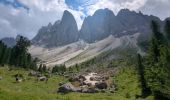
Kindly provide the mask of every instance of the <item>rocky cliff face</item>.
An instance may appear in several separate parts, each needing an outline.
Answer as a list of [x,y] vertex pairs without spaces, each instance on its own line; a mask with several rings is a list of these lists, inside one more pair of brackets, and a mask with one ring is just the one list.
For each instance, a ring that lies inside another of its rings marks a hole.
[[140,12],[139,13],[125,9],[120,10],[118,14],[116,16],[111,10],[107,9],[98,9],[94,14],[94,15],[86,17],[80,30],[79,32],[77,26],[77,25],[75,20],[73,16],[70,12],[66,11],[65,11],[61,20],[62,21],[56,21],[54,25],[53,26],[50,22],[48,26],[42,27],[39,31],[37,35],[33,40],[33,43],[39,45],[44,45],[48,47],[53,47],[62,46],[75,42],[79,39],[81,39],[88,43],[93,43],[97,41],[99,41],[106,38],[110,35],[112,35],[116,37],[121,37],[125,35],[132,35],[136,33],[142,33],[139,37],[139,41],[144,41],[148,40],[151,35],[150,23],[152,20],[156,20],[162,27],[163,22],[158,18],[154,16],[151,16],[145,15]]
[[86,18],[85,19],[83,23],[82,27],[79,33],[80,34],[80,38],[88,42],[94,42],[98,40],[101,40],[105,38],[111,34],[112,33],[111,28],[112,27],[110,27],[112,23],[110,23],[115,17],[115,16],[112,11],[111,11],[108,9],[99,9],[101,10],[97,10],[94,14],[93,16],[89,16]]
[[63,16],[61,21],[56,21],[53,26],[50,22],[49,25],[41,28],[38,33],[36,37],[32,40],[34,44],[39,45],[44,45],[48,47],[58,46],[62,46],[76,41],[78,40],[78,29],[77,24],[73,16],[70,12],[66,11],[64,11]]
[[111,11],[107,9],[100,9],[95,12],[93,16],[90,16],[85,19],[81,29],[80,32],[80,38],[81,38],[87,42],[91,43],[92,42],[103,39],[109,36],[109,35],[113,35],[119,37],[126,35],[131,35],[135,33],[145,33],[141,35],[146,35],[147,33],[148,37],[150,32],[151,34],[150,25],[151,20],[155,20],[161,24],[162,24],[161,20],[158,18],[154,16],[151,16],[143,15],[141,12],[137,13],[133,11],[131,11],[127,9],[123,9],[115,16],[112,11]]
[[[39,58],[48,66],[53,66],[57,64],[65,64],[69,66],[86,61],[94,57],[99,55],[104,52],[117,49],[126,52],[129,48],[135,50],[133,51],[137,53],[144,54],[143,50],[142,45],[147,45],[149,38],[151,35],[150,22],[155,19],[162,27],[165,22],[154,16],[150,16],[142,14],[141,12],[137,13],[126,9],[121,10],[116,16],[110,9],[100,9],[95,12],[93,16],[89,16],[85,19],[81,28],[79,32],[78,31],[75,19],[68,11],[65,11],[61,20],[54,23],[54,25],[50,24],[47,26],[40,29],[38,34],[33,40],[34,44],[38,44],[37,46],[33,45],[29,50],[32,55]],[[118,52],[114,51],[116,52],[108,59],[112,59],[120,56],[119,55]],[[54,48],[48,48],[40,46],[43,45],[50,47]],[[80,39],[82,41],[77,41]],[[169,18],[165,19],[168,20]]]

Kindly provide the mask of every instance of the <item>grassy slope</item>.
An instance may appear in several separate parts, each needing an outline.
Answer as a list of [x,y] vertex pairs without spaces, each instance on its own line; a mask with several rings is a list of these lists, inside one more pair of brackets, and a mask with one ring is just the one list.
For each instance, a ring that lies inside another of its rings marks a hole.
[[[60,82],[67,81],[64,77],[58,76],[54,76],[51,78],[49,80],[47,84],[43,82],[39,82],[37,83],[33,77],[29,77],[27,76],[28,72],[20,69],[21,70],[15,70],[9,71],[8,72],[6,67],[0,67],[0,76],[4,77],[2,78],[4,79],[0,80],[0,96],[1,100],[135,100],[135,96],[136,94],[140,94],[140,88],[138,83],[136,74],[134,69],[132,68],[130,68],[122,69],[118,75],[114,78],[117,82],[119,88],[117,92],[113,94],[114,93],[101,93],[91,94],[75,93],[71,93],[63,95],[61,94],[56,93],[58,87],[58,83]],[[14,75],[17,73],[21,73],[25,76],[27,80],[25,82],[19,83],[15,83],[15,79],[11,76]],[[153,100],[152,97],[148,97],[147,99],[137,99],[140,100]]]
[[[132,100],[135,100],[135,98],[138,94],[138,97],[141,93],[141,88],[139,83],[138,78],[135,67],[131,67],[133,66],[130,67],[122,68],[119,73],[119,75],[118,75],[113,79],[115,80],[118,87],[118,89],[117,93],[121,95],[123,97],[128,98]],[[149,97],[144,100],[153,100],[153,98],[154,97],[150,96]],[[138,99],[141,100],[143,99]]]

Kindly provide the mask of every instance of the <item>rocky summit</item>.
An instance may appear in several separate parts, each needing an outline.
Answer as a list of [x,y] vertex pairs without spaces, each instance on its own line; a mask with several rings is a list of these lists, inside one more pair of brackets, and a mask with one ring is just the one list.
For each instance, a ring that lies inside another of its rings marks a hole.
[[146,41],[151,35],[150,22],[153,20],[157,21],[162,27],[163,22],[158,17],[145,15],[143,13],[139,12],[131,11],[127,9],[123,9],[119,11],[117,15],[116,15],[110,10],[106,8],[107,9],[100,9],[95,12],[92,16],[87,16],[84,20],[84,21],[80,30],[78,30],[77,24],[73,15],[68,11],[64,11],[62,19],[55,22],[53,25],[50,23],[46,26],[42,27],[38,32],[38,33],[33,40],[32,40],[35,45],[44,45],[47,47],[55,47],[62,46],[78,41],[79,39],[83,40],[88,43],[93,43],[104,39],[111,35],[118,37],[120,37],[126,35],[132,35],[136,33],[143,33],[138,37],[140,37],[140,41]]
[[109,35],[113,35],[119,37],[126,35],[132,35],[136,33],[144,33],[140,35],[146,35],[147,33],[147,38],[151,32],[150,28],[150,24],[151,20],[155,20],[159,23],[162,24],[162,21],[158,18],[154,16],[150,16],[142,14],[141,12],[137,13],[138,12],[127,10],[129,9],[124,9],[120,10],[118,14],[116,16],[111,10],[107,9],[100,9],[96,11],[93,16],[89,16],[86,18],[85,19],[81,29],[79,33],[80,34],[80,38],[84,40],[89,43],[101,40],[109,36]]
[[32,40],[34,44],[39,45],[44,45],[48,47],[58,46],[62,46],[76,41],[78,40],[78,29],[77,24],[72,14],[68,11],[64,11],[63,16],[61,20],[62,21],[57,21],[52,25],[50,22],[48,26],[45,26],[40,29],[36,37]]
[[53,66],[57,64],[66,64],[66,66],[70,66],[79,63],[83,62],[110,50],[121,49],[133,48],[139,53],[143,54],[147,48],[148,42],[152,34],[150,24],[153,19],[158,22],[161,27],[164,26],[165,21],[161,21],[158,17],[146,15],[140,12],[131,11],[127,9],[121,9],[116,16],[111,10],[107,9],[99,9],[91,16],[87,16],[84,21],[80,30],[78,30],[77,25],[75,19],[72,14],[68,11],[64,11],[62,19],[57,21],[53,24],[50,23],[46,26],[41,28],[38,33],[36,37],[32,40],[34,45],[28,50],[33,56],[38,58],[42,60],[47,66]]

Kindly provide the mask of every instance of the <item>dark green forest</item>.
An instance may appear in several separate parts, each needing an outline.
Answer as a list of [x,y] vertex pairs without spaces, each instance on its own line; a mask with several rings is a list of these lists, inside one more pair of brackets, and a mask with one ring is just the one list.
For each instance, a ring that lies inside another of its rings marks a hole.
[[34,59],[32,58],[30,53],[28,53],[28,48],[31,44],[31,42],[26,38],[22,36],[21,35],[17,42],[17,44],[13,47],[12,48],[8,47],[1,41],[0,42],[0,65],[4,66],[5,65],[11,65],[11,66],[23,68],[28,69],[35,69],[33,70],[37,69],[37,58]]
[[143,57],[142,58],[139,54],[138,57],[138,69],[141,83],[142,89],[142,95],[145,96],[152,94],[155,96],[155,100],[166,100],[170,99],[170,21],[166,21],[164,28],[164,31],[161,31],[160,27],[158,23],[154,21],[151,22],[152,34],[153,32],[152,38],[150,42],[148,53]]

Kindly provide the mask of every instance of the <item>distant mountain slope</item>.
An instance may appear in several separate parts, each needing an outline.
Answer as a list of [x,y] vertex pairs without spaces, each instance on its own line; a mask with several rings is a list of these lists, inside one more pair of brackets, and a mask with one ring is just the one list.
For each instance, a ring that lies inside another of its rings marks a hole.
[[97,40],[101,40],[109,36],[112,32],[112,28],[113,28],[115,27],[111,27],[112,22],[114,22],[116,25],[117,21],[113,19],[115,18],[115,16],[113,12],[111,10],[107,9],[99,9],[101,10],[97,10],[94,14],[93,16],[89,16],[86,18],[85,19],[81,28],[80,33],[79,31],[80,38],[86,41],[87,42],[95,42]]
[[9,47],[13,47],[16,43],[16,42],[15,38],[7,37],[0,40]]
[[[68,66],[83,62],[110,50],[122,50],[126,52],[126,49],[130,48],[134,49],[135,53],[140,52],[138,53],[144,54],[145,46],[147,47],[148,42],[152,34],[150,26],[151,21],[153,20],[157,21],[160,25],[162,27],[165,21],[161,21],[158,17],[145,15],[140,12],[139,13],[125,9],[120,10],[116,16],[110,9],[99,9],[91,16],[86,17],[80,30],[78,31],[77,25],[75,20],[73,16],[70,12],[66,11],[63,14],[61,21],[56,21],[54,25],[50,24],[48,26],[42,27],[39,31],[37,35],[33,40],[33,45],[29,50],[32,55],[41,59],[43,64],[44,62],[48,66],[53,66],[57,64],[64,64],[64,63]],[[169,18],[165,19],[168,20]]]
[[64,64],[64,63],[68,66],[74,65],[74,64],[83,62],[88,60],[104,52],[118,48],[125,49],[125,50],[128,48],[134,48],[138,51],[140,51],[140,49],[137,44],[137,40],[140,34],[141,33],[137,33],[133,35],[127,35],[123,36],[120,38],[113,36],[112,35],[100,41],[93,43],[90,44],[82,41],[80,41],[67,45],[61,47],[49,48],[45,48],[41,46],[32,46],[29,50],[32,55],[41,59],[43,61],[41,62],[48,65],[46,66],[53,66],[57,64]]
[[81,29],[79,33],[80,34],[80,38],[84,40],[89,43],[91,43],[105,38],[109,36],[109,35],[113,35],[119,37],[125,35],[133,34],[138,32],[140,33],[144,33],[140,35],[147,35],[147,39],[151,34],[150,23],[152,20],[155,20],[162,25],[163,22],[158,18],[154,16],[143,15],[141,12],[137,13],[133,11],[127,10],[129,9],[124,9],[120,10],[118,14],[115,16],[112,11],[111,11],[107,9],[100,9],[96,11],[93,16],[90,16],[86,18],[85,19]]
[[63,16],[61,20],[62,21],[56,21],[54,25],[53,26],[50,22],[49,25],[41,28],[38,33],[33,39],[34,40],[32,40],[34,44],[39,45],[44,45],[48,47],[53,47],[66,45],[74,42],[78,40],[78,29],[77,24],[73,16],[70,12],[66,11],[64,11]]
[[78,41],[80,38],[88,43],[93,43],[96,41],[102,40],[110,35],[113,35],[117,37],[120,37],[124,35],[128,35],[136,33],[143,33],[140,37],[140,41],[143,41],[148,40],[151,35],[151,33],[150,24],[151,20],[155,20],[161,25],[163,24],[163,20],[162,22],[158,17],[145,15],[140,12],[139,13],[125,9],[120,10],[118,14],[116,16],[111,10],[107,9],[99,9],[91,16],[89,16],[85,18],[81,28],[78,32],[77,24],[74,17],[73,16],[70,12],[66,11],[64,11],[62,19],[58,21],[57,20],[53,26],[50,22],[48,26],[46,26],[42,27],[39,31],[37,35],[32,40],[34,44],[39,45],[44,45],[47,47],[53,47],[62,46]]

